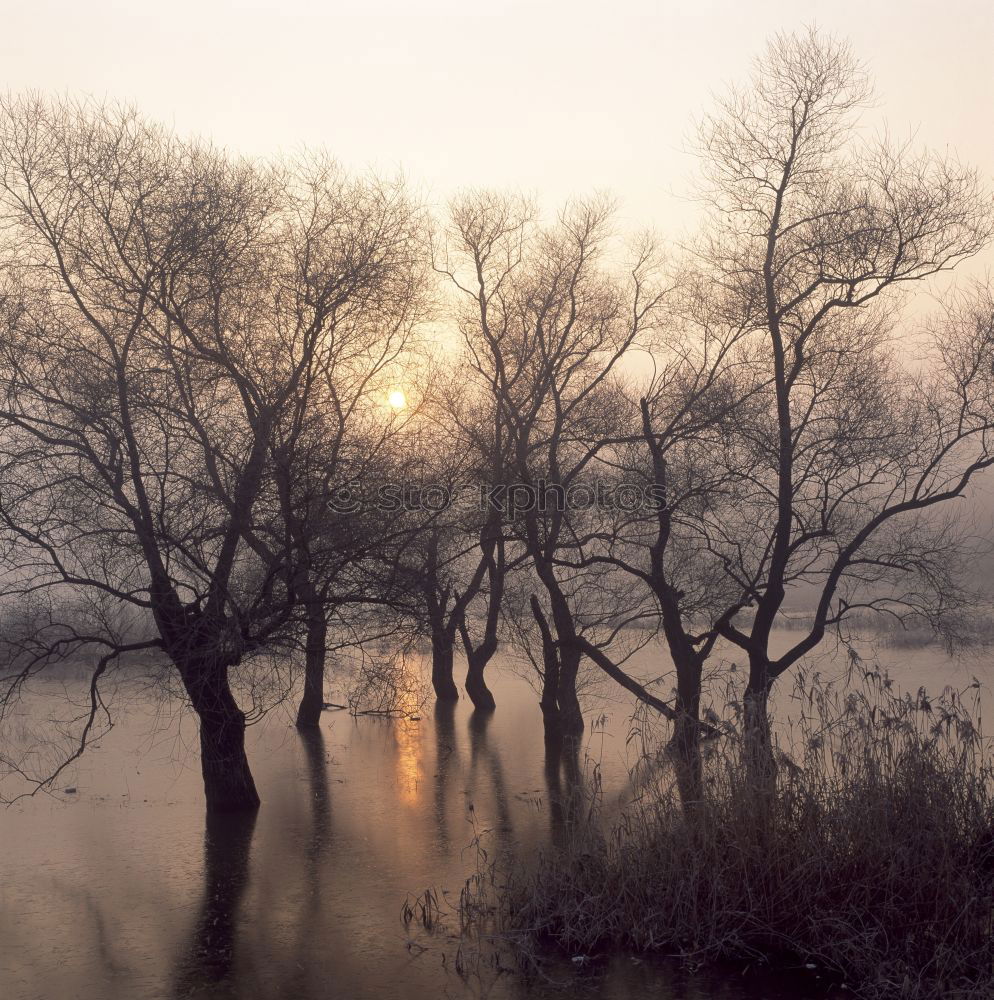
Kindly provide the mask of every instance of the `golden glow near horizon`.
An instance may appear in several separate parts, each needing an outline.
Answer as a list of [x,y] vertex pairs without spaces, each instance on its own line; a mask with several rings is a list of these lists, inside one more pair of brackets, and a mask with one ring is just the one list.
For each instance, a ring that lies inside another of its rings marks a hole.
[[407,398],[405,392],[399,388],[394,388],[389,393],[387,399],[388,404],[394,411],[401,411],[407,407]]

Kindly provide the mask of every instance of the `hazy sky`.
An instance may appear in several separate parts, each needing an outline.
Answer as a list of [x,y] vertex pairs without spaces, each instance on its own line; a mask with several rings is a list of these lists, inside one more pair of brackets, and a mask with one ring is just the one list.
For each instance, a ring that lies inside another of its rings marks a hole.
[[550,205],[568,195],[606,187],[620,197],[626,223],[651,225],[671,236],[690,216],[691,208],[680,196],[695,165],[684,151],[692,122],[723,84],[743,77],[770,33],[811,23],[849,38],[876,78],[883,114],[898,135],[914,127],[923,143],[950,148],[994,177],[994,5],[980,0],[795,2],[758,0],[686,3],[616,0],[593,4],[456,0],[289,0],[284,2],[85,0],[7,3],[3,7],[1,64],[6,86],[128,99],[183,133],[202,133],[235,150],[258,154],[305,145],[324,145],[349,167],[401,168],[437,199],[461,185],[515,186],[540,195]]

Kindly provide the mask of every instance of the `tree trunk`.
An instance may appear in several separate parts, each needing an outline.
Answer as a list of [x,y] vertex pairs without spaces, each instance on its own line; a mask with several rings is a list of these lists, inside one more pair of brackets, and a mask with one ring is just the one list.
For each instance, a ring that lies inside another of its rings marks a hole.
[[581,656],[578,649],[568,644],[561,644],[559,648],[559,675],[556,695],[559,713],[559,729],[564,737],[582,736],[585,731],[584,721],[576,690],[576,684]]
[[764,808],[770,806],[775,792],[776,772],[768,707],[769,692],[772,684],[768,661],[757,658],[750,663],[750,675],[744,697],[743,716],[745,765],[750,784]]
[[180,665],[180,672],[200,724],[201,762],[208,813],[257,809],[260,801],[245,751],[245,716],[236,703],[229,685],[227,665],[218,665],[210,662],[199,661]]
[[485,682],[484,672],[490,657],[484,656],[477,652],[468,657],[468,669],[465,685],[467,693],[476,709],[485,712],[493,712],[496,707],[495,699]]
[[563,737],[582,736],[585,730],[584,722],[576,690],[576,686],[581,658],[581,653],[576,640],[577,635],[573,615],[566,599],[559,587],[550,568],[546,568],[544,579],[549,595],[553,622],[555,626],[556,645],[559,667],[556,695],[559,717],[559,731]]
[[319,727],[324,701],[324,683],[327,631],[327,622],[323,605],[318,603],[307,608],[307,629],[305,649],[305,669],[304,688],[297,715],[296,724],[298,729],[313,729]]
[[546,739],[561,737],[559,706],[557,698],[560,668],[557,648],[546,618],[537,597],[533,594],[530,599],[530,605],[541,635],[543,659],[543,682],[540,703],[545,727]]
[[[535,568],[546,589],[549,598],[552,621],[554,625],[559,667],[556,692],[556,700],[558,708],[558,730],[563,737],[583,735],[585,729],[583,718],[576,691],[576,685],[581,657],[581,653],[577,643],[576,623],[568,601],[557,580],[552,565],[545,561],[536,561]],[[547,623],[542,628],[542,616],[536,598],[532,604],[532,610],[542,629],[544,638],[547,631],[551,638],[552,632]]]
[[488,624],[488,631],[482,643],[478,646],[474,646],[464,619],[460,623],[460,631],[467,660],[466,690],[476,709],[484,713],[489,713],[495,710],[496,704],[492,693],[487,686],[484,677],[484,670],[497,649],[496,618]]
[[698,809],[703,799],[703,776],[700,752],[700,711],[701,663],[678,664],[677,697],[675,707],[674,731],[671,743],[678,788],[685,815],[692,816]]
[[542,692],[540,702],[547,736],[556,735],[561,735],[560,716],[558,700],[559,672],[559,660],[554,646],[543,648],[544,664],[544,672]]
[[446,629],[437,629],[432,631],[432,684],[437,700],[444,702],[455,702],[460,697],[453,676],[454,647],[455,639],[454,630]]
[[772,741],[768,711],[768,689],[764,687],[754,687],[750,684],[746,690],[744,698],[744,734],[747,753],[750,759],[762,764],[767,761],[772,761]]

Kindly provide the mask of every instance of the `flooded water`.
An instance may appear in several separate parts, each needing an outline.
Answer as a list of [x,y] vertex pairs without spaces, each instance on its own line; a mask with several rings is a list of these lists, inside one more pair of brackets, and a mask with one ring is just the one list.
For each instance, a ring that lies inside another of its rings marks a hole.
[[[255,819],[205,821],[193,718],[150,699],[132,699],[112,730],[51,796],[37,796],[0,812],[0,995],[6,1000],[73,998],[92,1000],[172,997],[297,998],[529,997],[562,996],[561,982],[573,974],[572,990],[606,998],[754,1000],[826,995],[815,979],[743,977],[740,970],[693,974],[675,965],[640,962],[622,955],[604,963],[564,960],[549,971],[558,984],[530,983],[494,967],[491,950],[475,951],[459,938],[455,914],[432,933],[401,920],[403,903],[431,887],[453,904],[478,863],[476,843],[512,864],[526,865],[564,833],[563,801],[571,784],[591,780],[595,766],[607,798],[623,796],[629,759],[626,741],[632,705],[621,699],[591,704],[589,717],[604,716],[590,733],[581,762],[546,760],[538,700],[528,684],[495,664],[493,681],[499,709],[491,718],[475,716],[465,698],[453,711],[436,712],[430,704],[416,720],[353,719],[344,712],[326,712],[319,735],[302,740],[282,709],[250,729],[250,755],[263,803]],[[939,687],[985,672],[987,660],[950,665],[934,650],[886,653],[903,685]]]

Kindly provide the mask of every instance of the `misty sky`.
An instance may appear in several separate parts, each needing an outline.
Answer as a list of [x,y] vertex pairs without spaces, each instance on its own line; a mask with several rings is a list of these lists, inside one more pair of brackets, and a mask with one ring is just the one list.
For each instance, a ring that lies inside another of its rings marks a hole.
[[694,118],[727,82],[742,79],[770,33],[810,23],[849,38],[876,78],[881,113],[901,137],[914,127],[922,143],[949,148],[993,177],[994,5],[979,0],[936,3],[868,0],[657,3],[614,0],[600,4],[454,0],[285,0],[177,0],[153,5],[134,0],[4,3],[1,63],[6,86],[127,99],[180,132],[205,134],[234,150],[257,154],[322,144],[350,168],[402,169],[433,199],[443,199],[460,185],[513,186],[538,195],[548,207],[570,194],[608,188],[620,198],[625,224],[654,226],[665,236],[678,236],[696,210],[681,197],[696,166],[685,150]]

